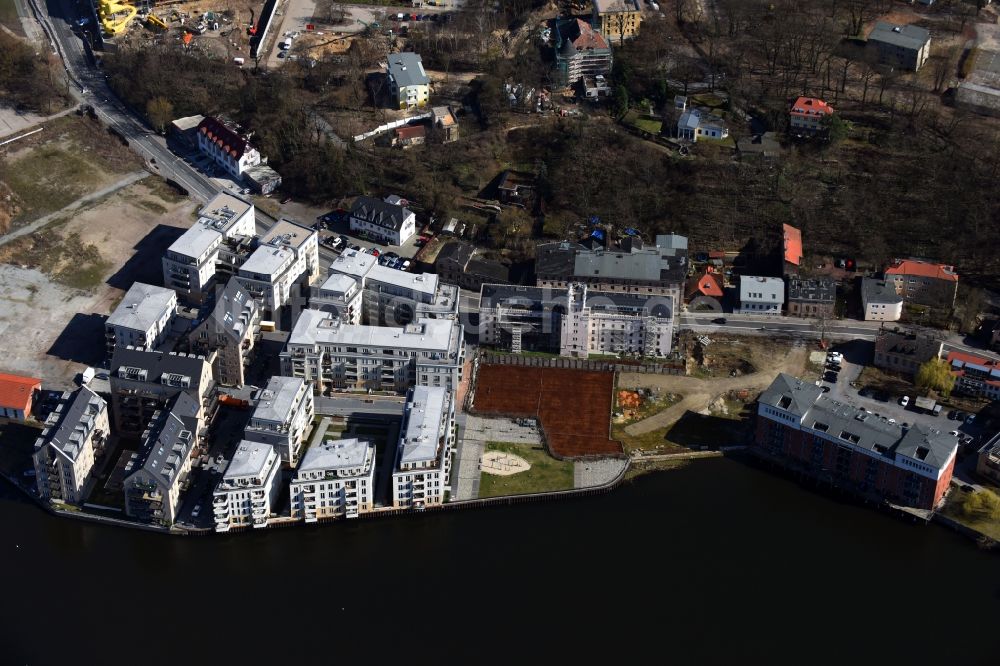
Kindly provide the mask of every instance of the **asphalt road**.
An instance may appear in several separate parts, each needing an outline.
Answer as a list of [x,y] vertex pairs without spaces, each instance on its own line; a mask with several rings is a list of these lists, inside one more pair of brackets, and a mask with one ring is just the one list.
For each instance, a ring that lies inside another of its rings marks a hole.
[[82,38],[72,32],[72,22],[87,15],[84,7],[69,0],[26,0],[51,42],[52,48],[61,58],[72,85],[71,92],[80,102],[92,105],[101,121],[127,141],[130,147],[147,161],[150,170],[176,182],[188,191],[191,197],[204,202],[220,191],[218,186],[175,155],[167,148],[165,140],[125,108],[110,89],[101,70],[90,64]]

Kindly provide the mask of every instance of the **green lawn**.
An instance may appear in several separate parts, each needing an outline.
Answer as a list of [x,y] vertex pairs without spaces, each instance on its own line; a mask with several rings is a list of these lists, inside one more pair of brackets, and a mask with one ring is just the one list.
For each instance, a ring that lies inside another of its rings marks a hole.
[[[1000,518],[995,513],[991,516],[987,510],[968,510],[967,504],[975,494],[966,492],[956,488],[951,493],[942,511],[947,516],[969,527],[985,534],[995,540],[1000,541]],[[997,492],[987,491],[995,497]]]
[[639,129],[654,135],[660,135],[662,128],[662,121],[646,118],[636,118],[632,124]]
[[529,470],[510,476],[496,476],[485,473],[481,474],[479,497],[481,498],[571,489],[574,483],[573,463],[568,461],[560,461],[553,458],[541,447],[536,448],[532,445],[496,442],[489,442],[486,447],[486,451],[501,451],[517,455],[525,459],[532,466]]
[[668,440],[667,434],[671,427],[666,427],[636,436],[629,435],[625,430],[625,424],[615,424],[612,428],[611,438],[622,443],[627,454],[635,450],[640,450],[665,454],[686,452],[686,449]]

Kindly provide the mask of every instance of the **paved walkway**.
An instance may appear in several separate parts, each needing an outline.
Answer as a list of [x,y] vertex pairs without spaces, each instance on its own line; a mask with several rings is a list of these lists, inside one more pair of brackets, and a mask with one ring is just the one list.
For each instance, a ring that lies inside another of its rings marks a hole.
[[578,461],[574,463],[574,489],[579,489],[602,485],[612,480],[619,475],[628,461],[610,458],[606,459],[587,461]]
[[485,448],[485,441],[465,438],[460,441],[457,449],[455,467],[452,472],[453,476],[453,500],[469,500],[478,498],[480,475],[480,461]]
[[44,216],[25,226],[14,230],[0,238],[0,247],[20,237],[41,229],[54,219],[76,210],[86,203],[97,200],[144,179],[151,174],[146,171],[136,171],[115,183],[78,199],[62,209]]
[[788,354],[770,367],[754,373],[733,378],[703,379],[687,376],[654,375],[635,373],[619,373],[619,386],[646,388],[658,388],[683,395],[682,401],[650,417],[627,426],[625,430],[629,435],[638,436],[666,427],[675,422],[687,411],[700,412],[706,409],[715,398],[724,393],[735,390],[759,391],[768,386],[779,372],[788,372],[794,374],[800,372],[806,359],[806,350],[803,343],[797,341]]
[[[77,108],[75,105],[70,108],[48,116],[42,116],[31,113],[22,113],[6,107],[0,109],[0,139],[7,139],[42,124],[76,112]],[[10,144],[12,150],[19,145],[15,142]]]

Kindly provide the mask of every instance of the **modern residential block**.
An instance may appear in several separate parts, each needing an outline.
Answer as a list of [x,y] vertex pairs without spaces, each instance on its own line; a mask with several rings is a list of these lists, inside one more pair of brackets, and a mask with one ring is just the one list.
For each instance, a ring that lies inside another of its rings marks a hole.
[[319,287],[313,287],[309,302],[310,308],[329,313],[346,324],[356,325],[362,323],[363,305],[363,294],[362,283],[353,277],[339,273],[331,273],[327,280]]
[[191,468],[193,450],[198,444],[203,423],[201,407],[190,394],[180,392],[170,401],[169,408],[155,411],[142,437],[143,442],[139,450],[126,465],[124,487],[126,514],[142,522],[170,526],[176,521],[180,504],[181,487]]
[[216,532],[224,533],[234,528],[247,527],[262,528],[267,526],[269,518],[276,508],[275,504],[281,489],[279,472],[280,460],[275,448],[265,443],[245,441],[240,442],[213,494],[213,511]]
[[291,517],[304,519],[307,524],[328,518],[352,518],[371,510],[373,505],[375,458],[375,445],[370,441],[352,438],[340,440],[326,440],[312,445],[305,454],[290,484]]
[[770,277],[750,276],[742,275],[739,281],[739,305],[738,312],[744,314],[780,315],[784,302],[784,281],[780,278]]
[[566,314],[561,318],[560,355],[587,359],[591,354],[604,355],[640,355],[646,357],[665,357],[672,349],[673,325],[672,300],[668,297],[645,297],[627,294],[588,292],[586,284],[572,284],[567,290]]
[[236,281],[261,304],[264,316],[271,320],[295,293],[293,287],[298,284],[308,287],[319,275],[318,235],[315,230],[286,219],[279,219],[261,239],[258,247],[237,270]]
[[306,308],[300,315],[281,355],[282,374],[311,381],[317,392],[324,393],[336,388],[348,389],[404,391],[415,385],[437,386],[455,390],[461,381],[465,357],[465,345],[462,326],[458,321],[447,319],[421,319],[402,328],[346,325],[329,313]]
[[245,430],[245,439],[272,445],[277,450],[282,461],[293,467],[298,463],[301,446],[311,427],[314,414],[314,399],[311,386],[300,378],[273,376],[257,397],[256,407]]
[[449,489],[451,466],[451,453],[455,443],[455,418],[454,393],[442,387],[416,386],[409,392],[396,455],[396,461],[392,479],[392,499],[394,507],[424,507],[443,503],[445,491]]
[[73,392],[65,392],[46,420],[45,428],[35,442],[33,456],[37,490],[41,498],[61,501],[73,504],[82,503],[86,498],[83,493],[90,478],[95,461],[103,452],[110,430],[108,407],[106,401],[85,386]]
[[115,432],[124,437],[137,437],[141,435],[156,413],[162,411],[181,393],[187,394],[198,407],[197,416],[203,419],[213,399],[212,358],[194,354],[154,352],[131,348],[117,348],[112,359],[109,380],[110,385],[112,413]]
[[209,316],[190,333],[189,340],[191,349],[197,354],[214,357],[212,368],[215,381],[220,385],[242,387],[245,380],[245,370],[250,361],[259,331],[261,316],[260,308],[256,300],[232,277],[224,288],[217,289],[214,306]]
[[817,385],[781,373],[759,397],[755,437],[751,450],[757,454],[817,480],[867,498],[928,510],[934,509],[940,502],[952,477],[958,446],[957,438],[919,425],[908,428],[886,422],[863,410],[827,397]]
[[229,193],[219,193],[200,210],[198,220],[179,238],[169,247],[162,260],[164,284],[189,301],[200,302],[209,293],[217,273],[232,275],[250,243],[256,232],[255,210],[252,203]]
[[387,59],[387,76],[389,87],[389,92],[392,103],[401,109],[426,106],[429,101],[429,94],[430,80],[425,71],[420,56],[412,52],[391,53]]
[[172,289],[136,282],[129,289],[115,310],[105,322],[105,332],[108,358],[112,356],[116,347],[132,347],[148,350],[155,350],[160,348],[167,338],[177,314],[177,294]]

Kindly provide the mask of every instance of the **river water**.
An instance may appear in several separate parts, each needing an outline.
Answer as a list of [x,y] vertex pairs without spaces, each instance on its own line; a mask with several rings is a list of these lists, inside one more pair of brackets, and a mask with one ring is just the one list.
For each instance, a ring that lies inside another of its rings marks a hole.
[[434,514],[206,538],[171,537],[50,517],[5,486],[0,492],[0,552],[4,598],[0,608],[0,664],[201,664],[210,662],[332,664],[348,657],[371,663],[524,663],[610,660],[614,663],[1000,664],[1000,559],[940,527],[912,525],[800,489],[797,485],[730,460],[704,460],[677,471],[644,477],[611,494],[569,501]]

